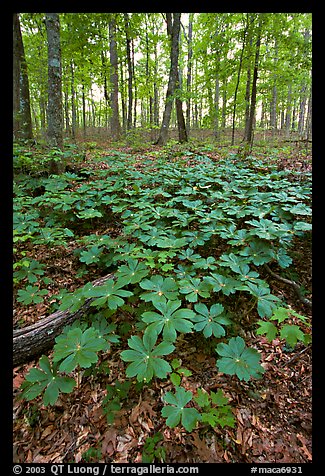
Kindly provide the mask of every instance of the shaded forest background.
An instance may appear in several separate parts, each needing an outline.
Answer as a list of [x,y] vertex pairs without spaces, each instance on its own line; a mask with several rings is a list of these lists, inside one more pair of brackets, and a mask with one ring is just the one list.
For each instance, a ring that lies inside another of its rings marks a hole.
[[[254,134],[262,131],[262,140],[269,136],[311,140],[312,127],[311,54],[311,14],[293,13],[102,13],[64,13],[58,14],[23,13],[14,16],[14,138],[39,138],[61,147],[63,136],[70,139],[100,137],[116,140],[123,138],[130,142],[147,140],[166,143],[168,137],[186,141],[190,138],[209,136],[219,141],[225,140],[233,144],[243,140],[252,143]],[[170,117],[166,119],[166,111],[175,101],[176,106],[169,113]],[[171,127],[171,135],[160,136]],[[57,126],[53,125],[53,113],[56,118]]]

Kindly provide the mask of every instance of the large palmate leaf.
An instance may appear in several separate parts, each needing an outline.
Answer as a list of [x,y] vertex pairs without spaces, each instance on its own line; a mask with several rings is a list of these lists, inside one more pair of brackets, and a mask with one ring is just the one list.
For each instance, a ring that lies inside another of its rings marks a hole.
[[225,335],[225,330],[223,325],[227,325],[231,324],[230,319],[225,316],[224,311],[224,307],[220,304],[215,304],[210,307],[210,309],[203,303],[197,303],[194,307],[197,314],[194,320],[195,324],[194,326],[194,330],[199,331],[203,331],[204,336],[207,338],[213,335],[218,338]]
[[122,289],[126,282],[114,281],[113,279],[109,279],[103,285],[99,286],[91,287],[85,292],[84,291],[84,296],[89,297],[94,297],[98,298],[91,302],[91,306],[102,307],[107,306],[111,309],[116,309],[124,304],[124,297],[130,297],[133,293],[124,289]]
[[176,300],[172,301],[164,299],[164,300],[155,304],[155,306],[160,312],[149,311],[142,313],[142,320],[150,325],[146,329],[145,334],[152,333],[157,335],[161,332],[163,332],[163,339],[172,342],[176,341],[177,332],[187,333],[191,331],[193,327],[192,319],[194,318],[195,314],[192,310],[185,308],[178,309],[181,305],[181,300]]
[[159,275],[154,275],[149,279],[145,279],[140,282],[140,287],[148,291],[139,295],[145,302],[151,301],[155,305],[160,302],[164,302],[165,298],[172,300],[177,299],[178,293],[178,286],[173,278],[164,278]]
[[159,344],[155,347],[157,339],[157,334],[148,333],[144,335],[142,340],[139,336],[131,336],[128,340],[128,344],[131,350],[126,350],[121,352],[121,359],[127,362],[131,362],[126,369],[126,373],[127,377],[137,377],[138,382],[145,381],[149,381],[154,377],[165,378],[172,369],[168,362],[160,358],[160,356],[170,354],[175,348],[172,344],[164,341]]
[[177,387],[175,393],[167,392],[164,397],[164,401],[170,405],[164,406],[162,410],[162,417],[167,418],[166,422],[169,427],[174,428],[181,422],[185,429],[190,432],[195,428],[197,422],[201,420],[201,416],[199,412],[194,408],[189,408],[185,406],[192,400],[193,395],[191,391],[187,391],[182,387]]
[[185,294],[186,296],[186,300],[190,302],[194,302],[198,301],[199,296],[206,298],[210,296],[210,287],[208,283],[204,281],[199,278],[190,278],[188,279],[184,279],[180,280],[179,284],[180,288],[180,293]]
[[277,297],[271,294],[268,286],[258,286],[248,281],[247,284],[247,288],[252,295],[257,299],[257,310],[260,317],[270,317],[273,311],[278,305],[281,300]]
[[52,366],[47,356],[42,356],[39,361],[40,368],[33,368],[28,372],[22,385],[22,397],[28,400],[34,399],[44,391],[43,400],[44,405],[54,405],[59,395],[59,392],[70,393],[77,382],[73,378],[57,375],[57,363]]
[[98,329],[91,327],[83,331],[80,327],[76,327],[68,330],[55,339],[53,362],[61,362],[58,369],[62,372],[70,372],[79,365],[82,368],[87,368],[89,367],[98,360],[97,352],[107,349],[107,343],[105,339],[99,335]]
[[264,368],[259,364],[260,358],[258,351],[252,348],[247,348],[244,340],[239,335],[235,338],[231,338],[228,344],[224,343],[219,343],[216,348],[217,353],[222,357],[216,363],[220,371],[230,375],[236,375],[241,380],[248,381],[252,377],[259,378],[264,371]]
[[149,268],[145,264],[134,259],[129,259],[127,265],[123,265],[118,269],[117,276],[118,280],[121,285],[121,287],[129,283],[134,284],[140,281],[149,274]]

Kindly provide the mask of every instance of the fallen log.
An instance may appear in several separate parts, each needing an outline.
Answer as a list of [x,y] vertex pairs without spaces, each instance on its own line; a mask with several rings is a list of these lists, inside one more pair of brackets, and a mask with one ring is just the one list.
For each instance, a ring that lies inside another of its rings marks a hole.
[[[13,331],[13,367],[26,363],[50,349],[55,344],[55,339],[62,331],[65,326],[72,323],[77,319],[83,316],[87,311],[94,298],[88,298],[77,311],[73,312],[68,310],[62,311],[57,311],[50,315],[27,327]],[[103,284],[108,280],[114,278],[114,274],[109,274],[92,282],[92,286],[98,286]]]

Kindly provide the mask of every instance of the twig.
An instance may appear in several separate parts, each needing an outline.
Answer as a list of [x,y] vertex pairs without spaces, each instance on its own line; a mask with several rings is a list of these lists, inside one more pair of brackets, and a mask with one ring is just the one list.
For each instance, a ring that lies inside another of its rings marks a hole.
[[292,286],[296,294],[301,302],[310,308],[312,308],[312,302],[307,298],[302,295],[301,287],[294,281],[290,280],[279,275],[272,271],[268,265],[264,263],[264,266],[268,273],[278,280],[286,284],[288,284]]
[[310,348],[310,346],[306,346],[308,347],[305,347],[300,351],[293,356],[290,360],[282,365],[281,368],[285,367],[289,365],[300,356]]

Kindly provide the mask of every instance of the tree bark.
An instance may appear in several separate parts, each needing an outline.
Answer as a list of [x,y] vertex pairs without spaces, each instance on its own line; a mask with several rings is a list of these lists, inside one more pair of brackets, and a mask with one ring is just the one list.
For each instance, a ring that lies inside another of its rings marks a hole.
[[[90,304],[94,298],[88,298],[80,309],[74,312],[67,311],[57,311],[50,315],[27,327],[18,330],[14,330],[13,335],[13,366],[15,367],[28,362],[50,349],[55,344],[55,339],[62,331],[65,326],[72,323],[77,319],[83,316],[89,308]],[[114,278],[113,273],[92,282],[93,286],[98,286],[103,284],[108,280]]]
[[121,133],[121,128],[119,116],[118,93],[118,59],[116,43],[116,21],[114,15],[115,14],[111,14],[109,24],[109,30],[110,52],[110,63],[111,67],[110,78],[112,88],[111,95],[111,106],[112,110],[111,123],[111,132],[113,140],[119,140]]
[[131,41],[129,29],[130,29],[128,13],[124,13],[125,28],[126,34],[126,50],[127,56],[128,78],[128,101],[127,124],[127,130],[130,130],[132,127],[132,116],[133,94],[133,88],[132,83],[133,81],[131,51]]
[[21,32],[18,13],[13,14],[13,132],[15,138],[33,139],[30,101],[29,84],[27,66]]
[[186,126],[187,134],[189,137],[190,130],[191,108],[191,99],[192,79],[193,45],[192,46],[193,34],[193,18],[194,14],[190,12],[189,16],[188,39],[188,47],[187,70],[187,84],[186,86],[187,90],[186,113]]
[[159,136],[156,145],[165,145],[167,141],[170,121],[175,89],[177,80],[178,68],[179,44],[180,20],[181,13],[174,13],[172,22],[172,14],[167,12],[167,31],[168,35],[171,34],[171,50],[170,61],[171,59],[169,78],[166,97],[165,106],[162,123]]
[[242,47],[240,55],[238,70],[237,76],[237,80],[235,88],[234,99],[233,113],[232,122],[232,138],[231,143],[232,147],[234,145],[235,127],[236,109],[237,107],[237,96],[239,85],[241,72],[242,68],[243,56],[244,51],[246,42],[246,37],[249,25],[248,20],[247,21],[243,34],[243,38]]
[[260,17],[259,22],[257,35],[256,44],[255,57],[254,66],[251,98],[250,113],[248,126],[247,137],[247,143],[251,145],[253,136],[253,127],[255,116],[256,103],[257,87],[258,70],[259,64],[259,58],[261,38],[262,21]]
[[[56,13],[47,13],[45,18],[48,47],[48,100],[47,117],[48,121],[47,140],[49,146],[62,149],[63,145],[63,119],[62,96],[62,79],[61,58],[60,35],[60,26],[59,15]],[[50,172],[57,174],[62,173],[64,169],[64,163],[53,160],[50,164]]]

